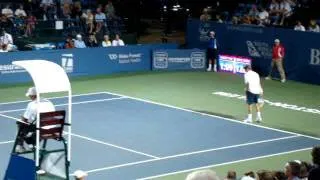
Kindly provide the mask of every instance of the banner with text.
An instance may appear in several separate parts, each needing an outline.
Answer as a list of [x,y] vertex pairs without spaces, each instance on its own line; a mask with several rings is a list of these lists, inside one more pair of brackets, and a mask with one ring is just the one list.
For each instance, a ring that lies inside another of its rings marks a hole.
[[205,68],[206,58],[206,52],[201,50],[195,49],[191,49],[193,50],[157,50],[153,51],[153,67],[152,65],[153,70],[202,70]]
[[151,70],[151,56],[152,50],[156,49],[177,48],[179,45],[169,44],[157,44],[153,45],[146,45],[128,46],[120,47],[98,48],[72,49],[54,50],[31,51],[4,53],[0,54],[0,85],[11,83],[26,82],[30,82],[31,78],[25,70],[19,67],[12,65],[12,62],[18,60],[27,60],[40,59],[52,61],[62,66],[70,77],[81,76],[89,76],[100,75],[123,72],[128,72],[147,71]]

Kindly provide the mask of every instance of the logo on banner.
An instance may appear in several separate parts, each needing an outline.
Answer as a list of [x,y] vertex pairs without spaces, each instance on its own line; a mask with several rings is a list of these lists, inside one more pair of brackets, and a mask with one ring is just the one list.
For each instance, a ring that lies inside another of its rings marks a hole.
[[108,54],[108,55],[111,61],[112,60],[117,60],[118,59],[118,55],[116,54]]
[[26,72],[26,70],[18,66],[11,64],[4,64],[0,65],[0,74],[12,74]]
[[142,58],[143,54],[141,53],[132,53],[124,54],[118,53],[120,54],[108,54],[109,59],[112,61],[118,61],[119,64],[136,63],[141,62],[142,60]]
[[256,57],[261,58],[270,59],[272,55],[272,48],[268,43],[257,41],[246,41],[246,43],[248,50],[248,54],[252,57]]
[[205,61],[206,61],[205,57],[205,53],[203,52],[192,52],[191,55],[191,68],[198,69],[204,68],[205,66]]
[[62,66],[62,68],[66,71],[64,72],[71,73],[72,73],[74,69],[73,54],[62,54],[61,62]]
[[153,64],[155,68],[162,69],[168,68],[168,53],[166,52],[154,52],[153,55]]
[[320,49],[311,49],[310,61],[310,65],[320,65]]

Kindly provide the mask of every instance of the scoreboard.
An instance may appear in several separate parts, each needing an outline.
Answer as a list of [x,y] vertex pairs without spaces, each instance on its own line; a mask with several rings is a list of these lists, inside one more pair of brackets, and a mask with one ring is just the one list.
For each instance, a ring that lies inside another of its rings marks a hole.
[[251,65],[251,61],[253,61],[249,58],[244,57],[229,55],[219,55],[219,61],[218,59],[219,65],[219,71],[222,72],[227,72],[235,74],[244,74],[245,72],[243,67],[246,65]]

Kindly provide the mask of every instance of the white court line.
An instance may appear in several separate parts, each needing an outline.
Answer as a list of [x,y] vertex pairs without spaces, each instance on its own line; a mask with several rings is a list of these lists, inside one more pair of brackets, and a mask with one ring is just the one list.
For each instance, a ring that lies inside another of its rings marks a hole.
[[[123,150],[137,154],[153,158],[154,159],[158,159],[159,157],[145,153],[141,152],[128,148],[123,147],[113,144],[105,142],[91,138],[84,136],[79,135],[77,134],[71,133],[72,136],[80,138],[93,142],[100,144],[101,144],[112,147]],[[0,116],[17,121],[22,122],[24,122],[19,119],[14,117],[1,114],[0,115]],[[66,134],[68,133],[66,132],[65,132]],[[8,141],[7,143],[9,143]]]
[[6,141],[0,142],[0,145],[12,143],[15,141],[13,140],[9,140],[11,141]]
[[312,147],[308,147],[310,148],[306,148],[290,151],[284,152],[267,155],[244,159],[233,161],[222,163],[209,165],[207,166],[200,167],[189,169],[182,170],[168,173],[152,176],[136,179],[137,180],[146,180],[163,177],[166,176],[177,174],[184,173],[192,171],[196,171],[197,170],[211,168],[227,165],[244,162],[266,158],[283,155],[292,153],[304,151],[312,149]]
[[126,151],[133,152],[133,153],[142,155],[153,158],[153,159],[157,159],[161,158],[159,157],[145,153],[141,152],[131,149],[123,147],[109,143],[108,143],[98,140],[84,136],[72,133],[71,135],[79,138],[87,140],[93,142],[100,144],[102,144],[108,146],[114,147],[118,149],[121,149]]
[[[111,98],[101,99],[95,100],[83,101],[71,103],[73,104],[71,105],[84,104],[99,102],[111,101],[114,100],[125,99],[128,97],[116,97],[115,98]],[[14,112],[23,111],[26,109],[24,108],[22,109],[18,109],[10,110],[0,111],[0,113],[7,113]],[[68,105],[68,103],[63,103],[65,104],[60,104],[54,105],[55,107],[64,106]]]
[[238,147],[242,147],[259,144],[265,143],[278,141],[288,139],[299,137],[301,136],[294,135],[293,136],[289,136],[280,138],[276,138],[267,140],[258,141],[233,145],[216,148],[209,149],[205,150],[191,152],[178,154],[164,157],[161,157],[156,159],[152,159],[141,161],[134,162],[125,164],[107,167],[85,171],[89,173],[103,171],[117,168],[124,167],[141,164],[163,160],[173,159],[181,157],[187,156],[204,153],[208,152],[212,152],[221,150],[230,149]]
[[245,123],[241,121],[229,118],[219,116],[196,111],[179,107],[167,104],[157,102],[140,98],[133,97],[116,93],[108,92],[104,92],[107,94],[124,97],[135,100],[148,103],[170,108],[184,111],[202,115],[206,116],[213,117],[229,121],[241,124],[243,124],[260,128],[265,129],[276,131],[289,134],[300,136],[302,136],[320,141],[320,138],[302,134],[288,131],[274,128],[269,127],[251,123]]
[[[94,93],[90,93],[78,94],[72,95],[72,97],[85,96],[100,94],[105,94],[105,92],[92,92]],[[23,100],[19,101],[5,102],[0,103],[0,105],[13,104],[26,102],[30,102],[30,100]],[[52,99],[65,98],[69,96],[56,96],[58,97],[54,97],[46,98],[47,99]]]

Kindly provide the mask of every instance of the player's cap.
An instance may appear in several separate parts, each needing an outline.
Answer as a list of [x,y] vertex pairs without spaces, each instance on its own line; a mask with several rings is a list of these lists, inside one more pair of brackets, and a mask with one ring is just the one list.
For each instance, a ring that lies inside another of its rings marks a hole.
[[77,170],[74,172],[74,176],[77,178],[82,178],[87,176],[89,175],[85,172],[81,170]]
[[37,92],[35,87],[30,87],[27,91],[25,95],[28,97],[29,96],[33,96],[37,95]]
[[280,43],[280,40],[279,39],[275,39],[274,42],[276,43]]

